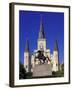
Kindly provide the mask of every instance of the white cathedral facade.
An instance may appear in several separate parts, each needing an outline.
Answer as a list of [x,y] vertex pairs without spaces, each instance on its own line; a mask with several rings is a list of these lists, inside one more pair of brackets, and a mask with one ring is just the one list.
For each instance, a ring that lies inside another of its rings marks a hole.
[[43,23],[41,18],[40,25],[40,29],[38,38],[37,43],[37,49],[34,50],[32,54],[29,52],[29,43],[27,39],[26,44],[24,52],[24,67],[27,73],[28,72],[33,72],[33,68],[38,65],[46,63],[46,64],[51,65],[51,70],[56,72],[57,71],[59,70],[59,59],[58,46],[57,41],[55,41],[53,53],[51,55],[50,50],[51,49],[47,49],[46,46],[46,40],[44,30],[44,28]]

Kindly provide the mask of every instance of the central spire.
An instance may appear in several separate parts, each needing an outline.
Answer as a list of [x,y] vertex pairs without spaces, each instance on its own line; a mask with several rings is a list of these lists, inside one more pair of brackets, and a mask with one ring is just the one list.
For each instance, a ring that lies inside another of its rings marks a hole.
[[40,39],[44,39],[45,37],[44,28],[42,18],[41,16],[40,27],[39,38]]

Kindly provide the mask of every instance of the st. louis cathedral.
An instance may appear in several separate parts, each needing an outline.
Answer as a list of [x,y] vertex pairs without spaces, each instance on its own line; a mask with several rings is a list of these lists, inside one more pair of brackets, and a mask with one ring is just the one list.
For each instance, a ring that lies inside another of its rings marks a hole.
[[35,76],[37,74],[38,76],[39,71],[41,75],[42,75],[44,71],[44,75],[52,75],[52,71],[53,71],[57,72],[59,69],[59,60],[58,45],[56,40],[54,44],[54,49],[52,54],[50,53],[50,49],[48,48],[47,50],[46,45],[46,40],[45,36],[43,22],[41,17],[40,25],[40,29],[37,43],[37,49],[34,50],[33,53],[30,53],[29,50],[30,46],[29,48],[29,43],[27,39],[26,44],[24,52],[24,67],[27,73],[28,72],[33,72]]

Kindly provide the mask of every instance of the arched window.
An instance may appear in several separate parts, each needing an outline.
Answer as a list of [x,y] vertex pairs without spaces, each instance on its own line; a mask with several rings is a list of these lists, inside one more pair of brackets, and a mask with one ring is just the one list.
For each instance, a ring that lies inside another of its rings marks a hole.
[[56,66],[58,66],[57,63]]
[[27,64],[26,67],[27,69]]

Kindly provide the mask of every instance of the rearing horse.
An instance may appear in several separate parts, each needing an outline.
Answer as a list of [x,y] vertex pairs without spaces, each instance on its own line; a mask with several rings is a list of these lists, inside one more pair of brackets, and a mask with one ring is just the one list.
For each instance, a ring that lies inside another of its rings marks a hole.
[[37,53],[38,53],[38,56],[34,57],[37,58],[40,60],[40,65],[42,62],[41,61],[42,59],[44,64],[46,59],[46,58],[43,53],[44,52],[39,50]]

